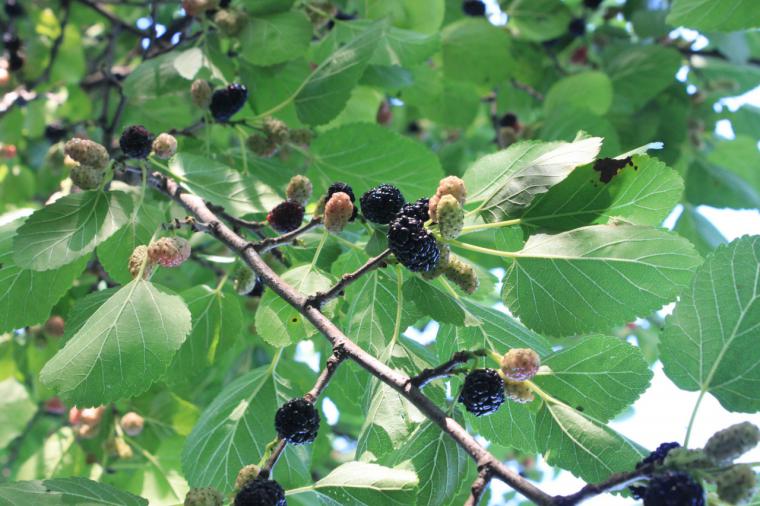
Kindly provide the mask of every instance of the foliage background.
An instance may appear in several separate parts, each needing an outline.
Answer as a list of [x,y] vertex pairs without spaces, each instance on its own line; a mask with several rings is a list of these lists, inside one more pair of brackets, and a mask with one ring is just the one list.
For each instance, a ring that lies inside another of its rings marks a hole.
[[[40,207],[55,191],[69,192],[59,144],[46,139],[45,126],[55,123],[109,144],[125,125],[140,122],[156,133],[193,126],[204,114],[189,102],[189,83],[199,76],[218,84],[240,80],[250,87],[248,106],[236,117],[252,119],[274,113],[293,127],[314,125],[318,136],[307,151],[293,148],[272,158],[260,158],[245,149],[240,128],[216,126],[180,138],[181,162],[169,167],[189,188],[235,212],[259,218],[282,198],[283,187],[292,174],[306,171],[321,191],[334,179],[347,179],[359,194],[380,181],[398,183],[411,199],[431,194],[443,173],[460,175],[482,156],[496,151],[495,135],[505,144],[518,139],[573,140],[580,129],[605,139],[600,156],[614,156],[653,141],[665,142],[662,151],[650,152],[676,172],[656,172],[684,187],[667,198],[652,197],[658,209],[651,216],[623,215],[656,226],[677,203],[682,211],[668,223],[705,256],[726,239],[711,221],[710,208],[753,209],[760,206],[760,107],[746,103],[738,109],[726,107],[727,99],[748,93],[760,83],[760,13],[746,0],[605,1],[599,10],[584,9],[579,1],[517,0],[488,5],[495,25],[463,16],[459,0],[335,2],[343,12],[357,12],[362,19],[312,31],[305,2],[242,0],[233,4],[249,12],[249,25],[239,37],[222,37],[204,17],[182,28],[195,37],[164,55],[124,27],[117,29],[89,3],[72,1],[57,57],[50,63],[51,48],[60,37],[62,8],[57,2],[32,1],[15,28],[24,42],[25,65],[2,90],[0,138],[6,158],[0,165],[4,267],[0,272],[7,277],[12,235],[7,223]],[[83,260],[46,306],[39,283],[22,282],[1,296],[0,377],[9,409],[29,415],[0,424],[6,479],[21,480],[83,475],[148,498],[157,504],[181,503],[188,479],[207,482],[209,476],[191,460],[206,461],[186,449],[184,467],[180,453],[199,415],[238,374],[271,361],[275,345],[290,344],[295,331],[277,319],[246,311],[246,303],[222,304],[214,321],[225,350],[200,384],[181,375],[195,368],[191,357],[146,393],[125,389],[116,404],[118,410],[136,409],[148,415],[148,431],[132,444],[137,455],[129,461],[108,461],[101,442],[76,441],[62,419],[45,413],[46,402],[57,392],[40,382],[40,370],[63,344],[46,336],[36,340],[28,326],[44,323],[49,314],[63,314],[70,324],[82,314],[81,299],[95,287],[127,282],[125,243],[147,241],[158,223],[184,214],[150,193],[137,230],[103,243],[85,267]],[[332,438],[324,432],[311,451],[311,470],[320,478],[350,456],[357,443],[376,450],[389,444],[370,437],[407,439],[411,434],[391,425],[405,404],[386,398],[375,435],[364,426],[360,399],[368,385],[351,382],[352,364],[326,392],[339,414]],[[359,290],[334,311],[367,349],[382,355],[388,324],[382,313],[398,301],[366,299]],[[153,280],[181,294],[192,311],[194,301],[215,300],[216,277],[199,263],[188,263],[179,273],[163,269]],[[603,331],[636,344],[651,365],[656,363],[659,316],[640,314],[635,328],[607,324]],[[332,238],[324,243],[317,264],[324,276],[308,281],[321,287],[367,258],[363,251],[340,257],[346,242]],[[277,405],[276,388],[296,396],[310,388],[315,376],[303,364],[289,359],[278,373],[296,384],[265,383],[273,392],[261,411],[263,428]],[[641,444],[682,437],[681,410],[668,401],[673,423],[654,439],[638,439],[638,411],[612,426]],[[506,267],[504,260],[474,254],[484,286],[475,299],[485,307],[501,302],[489,269]],[[407,341],[408,360],[441,362],[456,348],[440,337],[424,350]],[[108,5],[105,9],[139,30],[149,30],[148,5]],[[307,470],[297,464],[305,449],[297,449],[280,464],[278,479],[295,484],[307,483]],[[402,321],[420,331],[440,314],[440,308],[418,300]],[[433,476],[429,490],[446,481],[470,484],[474,468],[456,452],[456,471]],[[158,23],[170,32],[185,18],[175,2],[155,2]],[[312,353],[329,351],[319,337],[285,349],[286,357],[313,361]],[[314,233],[288,252],[295,264],[309,263],[322,238]],[[520,249],[523,237],[511,232],[482,238],[483,243],[507,250]],[[111,43],[113,84],[93,85]],[[520,132],[495,129],[494,120],[509,112],[518,115]],[[579,38],[566,34],[570,19],[584,16],[589,31]],[[516,466],[537,480],[546,469],[519,456]],[[299,88],[315,65],[326,60],[333,70]],[[233,258],[213,249],[202,257],[228,270]],[[706,431],[717,412],[705,403],[696,427]],[[662,402],[664,376],[658,373],[648,395]],[[346,240],[376,240],[359,226],[345,233]],[[393,117],[378,126],[378,108],[389,102]],[[438,501],[456,505],[465,486]],[[78,394],[81,403],[103,401],[92,391]],[[515,456],[495,440],[491,449],[504,458]],[[201,253],[210,241],[196,235],[194,244]],[[271,427],[256,436],[257,444],[272,438]],[[260,303],[279,310],[270,291]],[[379,308],[378,315],[361,314],[356,306]],[[745,231],[757,231],[757,214],[752,214]],[[241,183],[230,170],[255,175]],[[733,136],[715,134],[729,121]],[[562,481],[556,492],[568,492],[569,481]],[[314,332],[306,326],[297,328],[306,338]],[[228,198],[244,185],[242,198]],[[497,485],[494,500],[506,492]],[[383,274],[372,280],[383,287]],[[477,424],[472,432],[488,434]]]

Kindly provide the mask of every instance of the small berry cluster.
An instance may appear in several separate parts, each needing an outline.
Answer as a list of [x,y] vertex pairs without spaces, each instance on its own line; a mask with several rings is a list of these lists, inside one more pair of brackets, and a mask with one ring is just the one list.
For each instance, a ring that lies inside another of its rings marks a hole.
[[167,133],[162,133],[156,137],[147,129],[141,125],[132,125],[125,128],[120,136],[119,143],[123,153],[129,158],[144,159],[148,157],[152,151],[158,157],[164,159],[170,158],[177,152],[177,141],[175,137]]
[[720,500],[729,504],[741,504],[753,496],[756,485],[756,475],[750,464],[735,464],[734,460],[753,448],[760,442],[760,429],[749,422],[742,422],[717,432],[709,439],[703,449],[691,449],[683,448],[677,443],[663,443],[653,452],[637,464],[636,469],[653,468],[648,470],[649,480],[645,484],[629,487],[635,498],[643,499],[644,506],[702,506],[706,505],[705,492],[701,480],[714,483]]
[[101,422],[106,410],[104,405],[94,407],[81,409],[75,406],[69,410],[68,418],[76,436],[82,439],[92,439],[99,433]]
[[105,177],[105,171],[109,164],[110,158],[106,148],[99,144],[88,139],[77,138],[73,138],[66,143],[64,147],[64,164],[70,168],[70,177],[73,183],[84,190],[93,189],[99,187],[102,183]]
[[286,200],[274,207],[268,214],[266,219],[270,226],[276,231],[282,233],[287,233],[295,230],[299,228],[303,220],[305,213],[305,207],[311,196],[313,189],[312,183],[307,177],[300,175],[295,175],[289,182],[286,189]]
[[270,157],[287,146],[289,143],[306,145],[311,141],[312,133],[310,129],[300,129],[290,130],[284,121],[271,117],[267,117],[263,122],[261,128],[262,132],[258,134],[253,134],[246,139],[246,144],[249,149],[259,156],[266,157]]
[[191,251],[190,243],[186,239],[179,237],[165,237],[157,240],[148,245],[139,245],[133,251],[128,261],[128,270],[134,279],[142,272],[142,278],[147,280],[151,277],[156,267],[160,266],[168,268],[176,267],[182,264],[190,257]]
[[510,349],[500,360],[500,370],[488,369],[476,369],[467,375],[458,400],[464,405],[467,411],[477,416],[487,415],[496,412],[507,399],[519,403],[529,403],[535,398],[528,382],[536,375],[540,367],[540,357],[536,352],[530,349]]
[[248,97],[248,90],[245,85],[238,83],[233,83],[219,89],[213,90],[209,82],[202,79],[196,79],[191,85],[190,90],[191,98],[194,104],[203,109],[208,109],[214,119],[218,122],[223,123],[229,121],[232,116],[242,109],[246,102]]

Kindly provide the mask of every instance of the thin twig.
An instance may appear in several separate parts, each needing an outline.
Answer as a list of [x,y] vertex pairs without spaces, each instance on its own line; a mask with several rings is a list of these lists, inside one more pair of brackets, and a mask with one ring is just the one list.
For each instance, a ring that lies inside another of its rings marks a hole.
[[487,350],[480,350],[470,351],[464,350],[455,352],[450,360],[434,368],[427,368],[423,370],[418,374],[410,379],[411,384],[418,388],[422,388],[430,382],[438,378],[448,376],[454,371],[456,367],[467,362],[472,359],[479,357],[483,357],[488,355]]
[[200,222],[208,224],[210,234],[238,254],[270,289],[303,315],[335,348],[342,347],[346,357],[398,392],[459,445],[475,462],[479,468],[489,467],[494,477],[500,479],[527,498],[540,506],[548,506],[554,503],[551,496],[507,467],[480,444],[452,417],[448,415],[411,383],[409,377],[385,364],[365,351],[349,338],[326,316],[317,308],[306,303],[307,298],[279,277],[262,259],[251,243],[232,231],[220,218],[209,210],[202,198],[186,192],[174,181],[156,172],[150,179],[150,183],[181,205]]
[[478,474],[471,487],[471,491],[470,495],[463,505],[465,506],[477,506],[479,503],[491,479],[492,474],[488,467],[484,467],[479,470]]
[[254,245],[254,249],[259,253],[265,252],[275,248],[289,243],[305,232],[314,228],[322,223],[321,217],[314,217],[306,224],[295,230],[276,237],[265,239]]
[[96,2],[91,0],[77,0],[82,4],[90,8],[103,17],[109,20],[113,25],[117,25],[130,32],[141,37],[147,38],[151,35],[148,32],[144,31],[121,19],[117,16],[105,9]]
[[325,303],[341,295],[344,291],[346,287],[368,272],[378,267],[385,265],[385,260],[391,253],[388,248],[377,256],[370,259],[361,267],[352,273],[344,274],[336,284],[326,292],[321,292],[311,296],[307,299],[306,304],[320,309]]

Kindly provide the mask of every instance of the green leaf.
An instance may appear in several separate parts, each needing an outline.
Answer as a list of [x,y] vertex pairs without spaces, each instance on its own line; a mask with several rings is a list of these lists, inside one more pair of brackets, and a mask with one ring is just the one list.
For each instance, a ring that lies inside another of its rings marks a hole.
[[297,58],[305,54],[310,44],[313,28],[306,15],[300,11],[291,11],[259,17],[249,19],[245,29],[240,36],[242,50],[240,54],[242,58],[255,65],[268,66]]
[[175,353],[184,341],[191,328],[191,315],[182,299],[147,281],[137,279],[124,286],[98,308],[81,328],[45,366],[39,374],[42,382],[79,406],[91,406],[141,394],[165,373]]
[[148,244],[156,231],[160,228],[163,218],[163,213],[160,209],[142,201],[133,211],[126,225],[107,240],[98,246],[97,251],[98,259],[110,276],[116,281],[123,284],[130,282],[132,278],[128,268],[129,258],[137,245]]
[[[315,333],[316,329],[303,316],[299,311],[271,290],[267,290],[262,297],[255,315],[257,333],[269,344],[276,347],[285,347],[301,339],[307,338]],[[333,284],[332,278],[323,273],[317,268],[307,264],[291,269],[282,275],[282,279],[296,289],[307,296],[328,290]]]
[[12,257],[13,253],[12,243],[17,229],[24,221],[20,218],[0,227],[0,333],[34,324],[44,322],[59,299],[68,291],[84,269],[88,259],[84,257],[70,264],[55,270],[43,271],[26,270],[16,266]]
[[444,18],[445,6],[444,0],[416,0],[412,2],[405,0],[365,0],[356,4],[359,11],[359,17],[365,17],[373,19],[390,19],[394,26],[427,34],[437,32]]
[[575,167],[591,163],[599,152],[601,145],[601,138],[592,137],[571,142],[556,142],[546,143],[534,141],[519,142],[502,151],[481,158],[468,168],[464,175],[464,180],[469,192],[468,203],[478,203],[477,211],[489,222],[520,216],[538,194],[544,193],[567,177]]
[[[241,376],[227,386],[204,411],[187,440],[182,455],[182,466],[188,481],[192,487],[213,487],[226,493],[232,491],[238,471],[247,464],[258,463],[264,454],[267,446],[276,436],[272,418],[279,406],[303,393],[295,390],[290,374],[281,376],[275,369],[276,363],[270,366],[260,367]],[[309,480],[309,452],[305,447],[288,445],[281,459],[278,471],[287,469],[294,477],[281,482],[284,486]],[[278,473],[278,481],[289,475]],[[298,374],[295,369],[288,373]]]
[[627,323],[639,316],[646,315],[673,300],[688,284],[701,259],[690,243],[674,234],[650,228],[625,225],[595,225],[553,235],[532,235],[523,249],[516,253],[507,271],[502,295],[506,305],[530,328],[549,335],[562,336],[607,330],[612,326]]
[[195,194],[217,205],[223,206],[228,213],[239,215],[266,211],[280,202],[282,198],[271,188],[260,180],[247,177],[219,162],[189,153],[178,153],[169,162],[169,172],[171,176],[186,186]]
[[463,299],[462,305],[479,323],[467,327],[441,326],[437,339],[446,342],[455,341],[460,349],[471,349],[480,348],[490,350],[506,352],[509,348],[531,348],[541,355],[547,355],[551,349],[549,342],[542,336],[525,327],[516,320],[502,311]]
[[473,83],[456,81],[444,78],[442,70],[432,68],[427,65],[421,65],[413,70],[414,83],[409,87],[402,90],[400,97],[408,104],[416,107],[424,117],[448,127],[467,127],[472,123],[476,116],[480,106],[480,98],[477,88]]
[[242,0],[241,2],[244,6],[247,13],[254,15],[268,14],[286,11],[290,9],[295,0]]
[[121,192],[86,191],[66,196],[32,214],[18,230],[14,240],[14,262],[20,267],[43,271],[57,268],[70,263],[92,252],[96,246],[110,237],[128,222],[132,209],[132,199],[128,194]]
[[567,6],[559,0],[516,0],[511,3],[506,11],[509,17],[509,26],[518,38],[533,41],[547,41],[565,34],[572,17],[571,13]]
[[216,362],[217,356],[231,347],[234,340],[238,339],[243,329],[242,311],[236,296],[203,285],[188,289],[181,294],[192,316],[192,329],[189,335],[176,354],[168,373],[169,381],[184,382],[197,378]]
[[44,480],[13,482],[0,484],[0,501],[5,506],[27,506],[33,504],[37,506],[59,506],[76,504],[90,506],[147,506],[148,500],[117,489],[107,484],[96,482],[85,478],[73,477]]
[[67,342],[72,336],[76,335],[92,314],[120,289],[120,287],[114,287],[92,292],[77,300],[75,305],[69,313],[65,323],[65,333],[63,337],[64,342]]
[[616,100],[616,104],[628,111],[634,111],[640,108],[657,95],[673,82],[673,77],[681,64],[681,57],[678,51],[657,45],[650,45],[637,47],[625,46],[618,47],[618,51],[610,54],[605,70],[612,82]]
[[71,427],[66,426],[60,428],[49,435],[45,433],[40,435],[44,440],[39,448],[35,447],[35,452],[28,456],[18,468],[15,479],[25,479],[63,477],[84,473],[86,465],[84,451],[78,442]]
[[676,26],[680,25],[703,31],[711,31],[728,32],[751,28],[756,28],[760,26],[760,10],[755,0],[726,0],[722,1],[702,0],[674,0],[670,13],[667,18],[667,22]]
[[[425,61],[439,49],[440,38],[438,34],[425,34],[414,31],[393,27],[388,27],[385,31],[375,52],[370,61],[373,65],[410,67]],[[367,20],[355,20],[349,23],[337,23],[334,29],[339,35],[339,40],[347,42],[359,32],[363,31],[370,27],[374,22]]]
[[411,464],[419,479],[419,488],[417,494],[417,506],[446,504],[457,493],[468,471],[469,457],[465,451],[436,425],[431,420],[421,424],[394,457],[394,463],[398,465],[405,463]]
[[507,448],[513,448],[523,452],[532,454],[538,451],[535,435],[536,416],[529,407],[508,401],[503,404],[499,410],[489,415],[477,417],[469,414],[467,416],[477,432],[489,441]]
[[534,202],[521,218],[524,223],[552,230],[567,230],[590,224],[604,224],[614,220],[621,220],[631,224],[659,226],[680,200],[683,189],[683,181],[677,173],[655,158],[636,156],[609,183],[600,182],[600,173],[591,166],[580,167]]
[[480,321],[466,310],[461,303],[445,290],[442,279],[430,282],[426,282],[417,277],[412,277],[405,282],[403,289],[405,298],[413,303],[419,312],[428,316],[441,323],[446,323],[458,326],[478,325]]
[[334,181],[342,181],[352,186],[358,196],[365,191],[384,182],[391,181],[411,200],[430,193],[431,188],[435,188],[443,174],[437,157],[427,147],[420,143],[376,124],[358,123],[334,128],[319,136],[310,147],[315,160],[307,173],[314,181],[320,181],[325,188]]
[[646,452],[637,445],[606,426],[563,404],[548,402],[543,405],[537,416],[536,439],[539,449],[548,463],[562,468],[590,483],[600,482],[617,472],[630,471]]
[[29,394],[24,386],[12,377],[0,382],[0,449],[4,449],[9,443],[22,433],[34,415],[37,410],[36,404],[30,399]]
[[361,77],[378,44],[380,37],[384,34],[386,26],[385,22],[377,22],[349,43],[339,48],[318,66],[316,70],[312,73],[295,97],[295,105],[299,117],[304,123],[312,125],[319,125],[327,123],[339,114],[344,107],[350,96],[351,91]]
[[510,38],[504,30],[489,23],[486,19],[466,18],[447,26],[442,33],[442,47],[444,70],[444,75],[448,78],[461,81],[469,81],[479,84],[496,84],[506,79],[514,64],[510,52]]
[[599,421],[608,421],[634,402],[649,385],[652,377],[652,373],[640,350],[619,338],[604,336],[594,336],[583,338],[560,351],[542,359],[542,364],[551,368],[551,374],[536,376],[534,380],[544,391]]
[[760,326],[760,237],[752,236],[739,239],[717,249],[697,271],[690,288],[683,293],[672,316],[666,322],[665,330],[661,336],[660,353],[665,372],[674,383],[684,390],[712,393],[727,410],[742,412],[755,412],[760,410],[760,396],[756,386],[760,379],[760,348],[756,345]]
[[390,468],[367,462],[348,462],[337,467],[326,476],[312,485],[287,491],[286,495],[289,503],[309,505],[314,504],[349,504],[357,506],[392,505],[404,505],[415,504],[415,490],[419,480],[413,471]]
[[597,71],[588,71],[566,77],[558,81],[549,89],[544,101],[544,112],[549,112],[556,109],[570,106],[576,108],[587,109],[598,115],[603,115],[608,111],[612,101],[613,94],[612,83],[605,73]]

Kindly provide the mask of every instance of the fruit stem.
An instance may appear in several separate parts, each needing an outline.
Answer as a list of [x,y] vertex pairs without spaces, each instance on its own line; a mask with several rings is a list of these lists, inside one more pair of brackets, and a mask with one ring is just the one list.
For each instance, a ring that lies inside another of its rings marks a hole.
[[522,223],[522,219],[512,219],[503,221],[488,223],[477,224],[465,226],[462,229],[461,234],[464,234],[487,229],[495,228],[499,228],[511,226],[518,225]]
[[493,351],[490,351],[489,354],[490,358],[492,358],[500,367],[501,363],[502,355],[497,352]]
[[457,240],[452,240],[448,242],[453,246],[457,246],[464,249],[472,251],[500,257],[509,258],[514,258],[518,256],[516,252],[501,251],[483,247],[467,243],[462,242]]
[[688,425],[685,437],[683,446],[687,448],[689,442],[692,430],[694,424],[696,419],[696,415],[706,392],[703,388],[701,390],[693,409]]
[[239,124],[235,128],[238,134],[238,136],[243,167],[243,173],[248,175],[248,170],[246,140],[246,133]]

